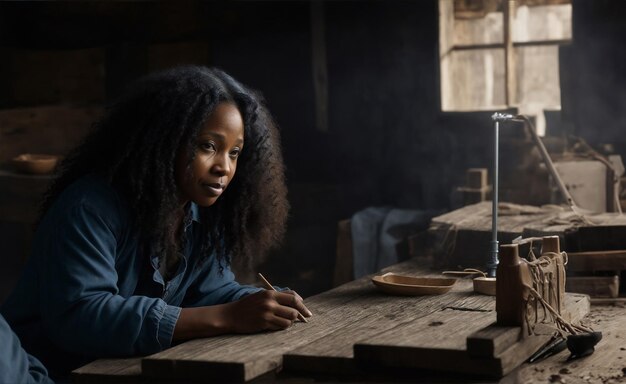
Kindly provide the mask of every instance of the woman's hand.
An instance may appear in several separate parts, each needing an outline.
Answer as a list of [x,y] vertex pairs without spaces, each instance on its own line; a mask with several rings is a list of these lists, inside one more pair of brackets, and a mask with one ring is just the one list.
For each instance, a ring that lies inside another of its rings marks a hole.
[[264,290],[244,297],[238,301],[226,304],[227,308],[227,321],[230,326],[230,331],[234,333],[251,333],[266,330],[278,330],[288,328],[297,318],[299,312],[306,317],[312,316],[311,312],[305,306],[301,297],[295,291],[288,291],[280,292],[269,290]]
[[237,301],[219,305],[182,309],[174,330],[173,340],[178,341],[202,337],[208,337],[228,333],[252,333],[261,331],[287,329],[297,318],[299,312],[306,317],[312,316],[311,312],[305,306],[301,297],[294,291],[279,292],[270,290],[263,290],[244,297]]

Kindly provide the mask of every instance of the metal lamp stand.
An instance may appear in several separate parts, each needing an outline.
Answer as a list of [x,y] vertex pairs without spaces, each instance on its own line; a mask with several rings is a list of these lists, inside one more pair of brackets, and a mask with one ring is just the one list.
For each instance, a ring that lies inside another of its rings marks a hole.
[[510,114],[505,114],[496,112],[492,115],[492,119],[494,122],[494,152],[493,169],[492,206],[492,236],[490,258],[486,266],[487,268],[488,277],[496,277],[496,271],[498,264],[499,243],[497,237],[498,211],[498,188],[499,182],[498,178],[499,172],[499,123],[503,121],[507,121],[515,119],[515,116]]

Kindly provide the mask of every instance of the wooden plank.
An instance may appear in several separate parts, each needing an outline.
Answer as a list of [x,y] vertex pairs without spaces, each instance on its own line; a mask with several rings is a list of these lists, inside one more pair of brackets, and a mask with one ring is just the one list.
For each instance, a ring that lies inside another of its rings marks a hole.
[[520,327],[508,327],[498,326],[497,323],[492,323],[486,327],[477,331],[467,337],[466,343],[469,356],[475,358],[485,358],[500,355],[507,349],[522,338],[522,331]]
[[144,381],[141,375],[141,357],[136,358],[124,359],[103,359],[97,360],[73,371],[71,376],[73,381],[79,383],[96,383],[100,382],[104,383],[108,382],[115,383],[125,383],[140,382]]
[[[287,330],[250,335],[229,335],[205,339],[193,340],[146,358],[142,362],[142,370],[144,375],[155,378],[178,380],[194,380],[247,381],[267,373],[281,368],[283,362],[282,355],[291,350],[314,342],[334,332],[344,332],[356,324],[363,322],[375,323],[374,317],[379,315],[389,323],[398,323],[398,318],[410,313],[418,315],[440,309],[442,304],[459,300],[452,295],[442,301],[442,296],[414,297],[393,297],[382,294],[372,284],[368,276],[305,300],[314,315],[307,324],[297,323]],[[426,260],[415,259],[390,267],[385,272],[394,271],[409,275],[427,275]],[[462,290],[468,291],[470,282],[466,281],[455,288],[457,293]],[[337,341],[334,346],[339,349],[343,344]],[[440,276],[437,272],[430,272],[431,275]]]
[[568,253],[568,260],[567,269],[570,271],[585,271],[589,272],[594,271],[615,271],[626,270],[626,250],[614,250],[610,251],[572,252]]
[[[283,367],[284,371],[323,373],[346,375],[357,373],[361,370],[354,363],[353,343],[372,337],[406,322],[413,322],[418,321],[425,322],[425,327],[435,327],[454,310],[444,308],[476,308],[487,311],[493,311],[493,297],[472,294],[471,280],[459,280],[451,293],[441,296],[403,297],[386,296],[390,304],[387,311],[367,311],[367,315],[355,321],[335,330],[316,340],[286,353],[283,357]],[[437,313],[434,319],[430,317],[433,313]],[[405,309],[407,303],[409,307]]]
[[593,276],[567,277],[566,286],[567,291],[586,294],[594,298],[598,298],[602,297],[609,298],[614,298],[618,297],[619,291],[619,278],[618,274],[613,276]]
[[[550,334],[539,336],[531,336],[523,338],[508,348],[504,349],[504,341],[511,339],[511,334],[507,331],[499,333],[494,341],[493,350],[500,353],[489,357],[471,357],[465,346],[467,336],[481,330],[495,321],[496,315],[494,311],[485,313],[461,312],[447,319],[440,327],[428,329],[422,321],[407,322],[354,345],[354,358],[363,364],[374,364],[387,367],[428,369],[501,377],[521,364],[550,338]],[[566,299],[566,307],[573,321],[580,320],[589,309],[589,298],[584,295],[567,294]]]
[[[585,214],[584,218],[565,207],[559,206],[539,207],[506,203],[500,203],[499,208],[498,236],[501,244],[506,244],[519,235],[526,237],[553,235],[559,235],[562,239],[562,249],[568,252],[602,249],[613,250],[626,249],[626,216],[613,213]],[[442,245],[436,249],[435,257],[437,265],[443,268],[452,266],[473,267],[482,266],[489,251],[491,235],[491,201],[487,201],[470,205],[433,218],[428,232],[437,239],[435,243]]]
[[[541,232],[557,232],[574,231],[585,232],[585,242],[591,242],[590,238],[601,233],[620,234],[626,230],[626,216],[614,213],[586,213],[585,217],[592,225],[586,227],[580,215],[563,206],[552,205],[540,207],[502,202],[499,206],[499,232],[517,233],[521,234],[526,231]],[[491,201],[486,201],[461,208],[433,218],[431,222],[433,229],[442,228],[453,226],[460,230],[491,231]]]

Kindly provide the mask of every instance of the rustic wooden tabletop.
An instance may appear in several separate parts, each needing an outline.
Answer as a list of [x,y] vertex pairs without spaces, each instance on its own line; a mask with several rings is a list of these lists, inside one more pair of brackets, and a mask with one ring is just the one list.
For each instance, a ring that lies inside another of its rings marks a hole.
[[[250,335],[230,335],[189,341],[159,353],[142,358],[98,360],[74,371],[73,380],[80,382],[125,382],[236,381],[301,383],[318,381],[387,382],[551,382],[575,382],[582,381],[606,383],[625,379],[626,355],[626,309],[622,307],[593,307],[590,313],[588,296],[568,294],[568,309],[574,321],[587,315],[585,322],[605,334],[594,355],[567,363],[567,350],[535,364],[524,364],[525,360],[547,340],[549,336],[522,337],[519,327],[493,328],[496,317],[494,297],[473,293],[471,280],[459,279],[451,291],[440,295],[420,296],[392,296],[379,291],[368,276],[306,299],[307,305],[315,315],[306,323],[296,323],[288,330]],[[441,277],[440,272],[430,269],[428,260],[417,258],[383,270],[414,276]],[[482,337],[488,348],[472,351],[467,342],[469,337]]]

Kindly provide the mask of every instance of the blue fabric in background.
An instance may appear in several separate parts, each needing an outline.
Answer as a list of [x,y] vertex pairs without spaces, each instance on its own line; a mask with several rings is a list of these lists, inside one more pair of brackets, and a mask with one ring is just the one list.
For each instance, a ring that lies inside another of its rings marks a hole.
[[404,240],[409,233],[416,233],[427,228],[432,218],[440,213],[439,211],[430,211],[399,209],[388,207],[369,207],[354,214],[351,219],[351,229],[353,248],[353,270],[355,279],[378,271],[383,268],[396,263],[400,261],[397,249],[398,244]]

